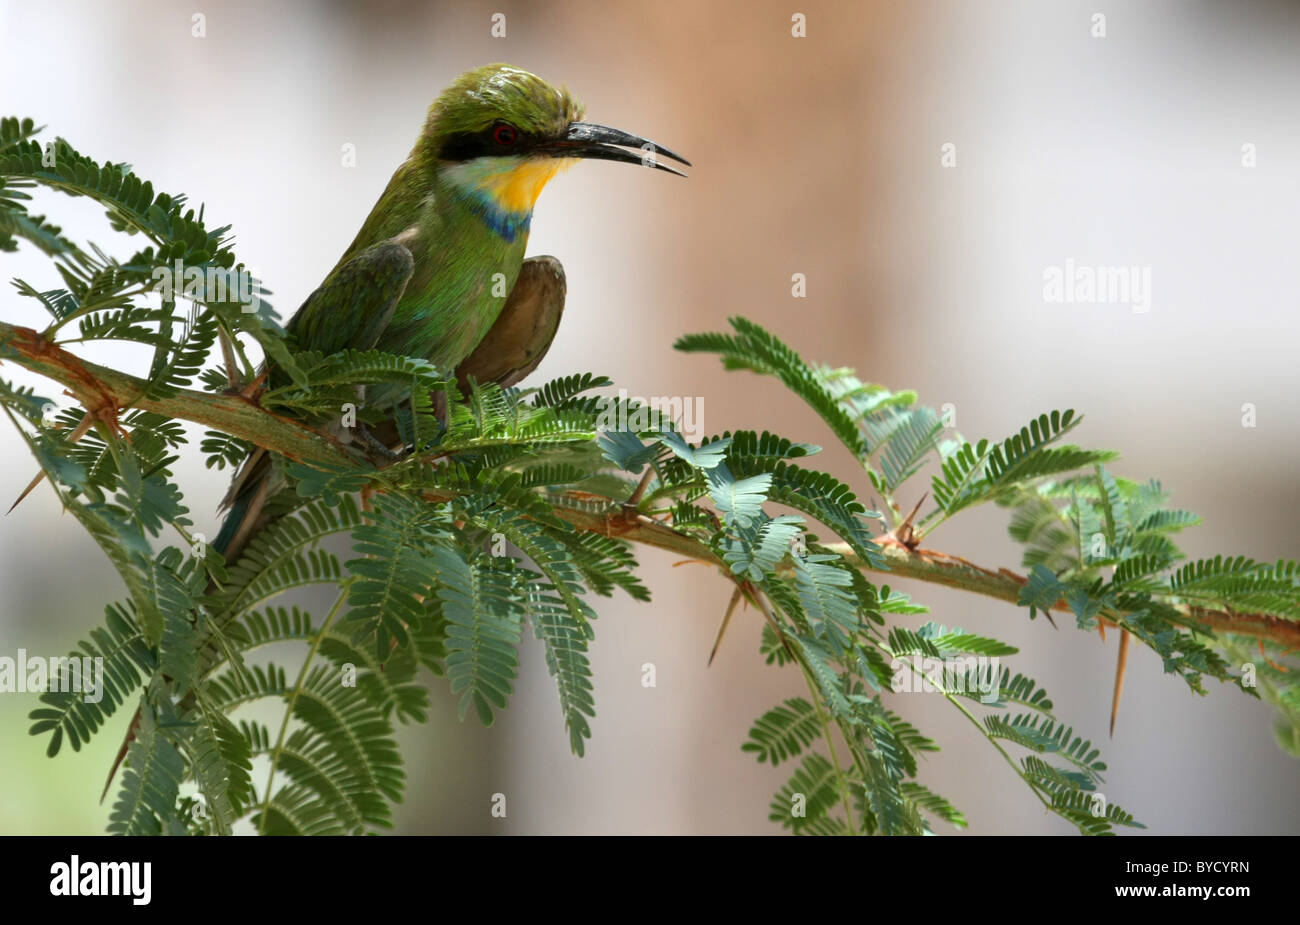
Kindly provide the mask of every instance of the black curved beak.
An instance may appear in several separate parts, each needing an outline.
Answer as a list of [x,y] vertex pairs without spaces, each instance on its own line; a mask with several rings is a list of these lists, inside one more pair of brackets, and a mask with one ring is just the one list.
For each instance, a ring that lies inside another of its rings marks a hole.
[[690,167],[690,162],[671,151],[648,140],[614,128],[586,122],[573,122],[562,139],[542,144],[537,150],[552,157],[598,159],[637,164],[685,177],[684,173],[660,162],[659,157],[665,157]]

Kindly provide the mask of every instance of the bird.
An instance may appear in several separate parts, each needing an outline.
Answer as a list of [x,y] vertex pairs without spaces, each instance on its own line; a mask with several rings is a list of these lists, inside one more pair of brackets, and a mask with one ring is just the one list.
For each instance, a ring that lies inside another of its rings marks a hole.
[[[425,359],[441,371],[453,371],[463,393],[471,380],[513,385],[537,366],[553,340],[563,309],[566,286],[562,265],[553,257],[524,258],[534,207],[546,183],[584,158],[643,165],[685,177],[658,157],[691,166],[683,157],[642,137],[582,119],[585,109],[569,94],[529,72],[507,64],[492,64],[463,73],[431,105],[423,128],[408,158],[399,166],[346,252],[285,327],[295,349],[331,354],[347,349],[380,351]],[[294,500],[268,453],[255,449],[240,468],[221,506],[228,512],[213,545],[229,562],[235,560],[253,537]],[[372,413],[392,411],[406,398],[395,384],[368,385],[363,402]],[[358,436],[370,439],[363,426]]]
[[[463,393],[473,381],[511,386],[533,371],[545,355],[559,326],[567,283],[561,263],[549,255],[524,259],[534,207],[543,188],[558,174],[585,158],[641,165],[680,176],[687,175],[659,160],[660,156],[689,167],[690,161],[640,136],[584,120],[585,108],[564,90],[521,68],[497,63],[466,71],[436,98],[408,158],[400,165],[342,257],[284,327],[291,349],[330,355],[346,350],[375,350],[427,360],[441,372],[453,373]],[[221,505],[226,514],[212,547],[232,564],[266,525],[301,502],[269,452],[255,447],[241,464]],[[365,388],[364,403],[371,412],[394,413],[409,396],[390,383]],[[140,718],[138,710],[109,774],[105,795],[129,748]],[[285,377],[268,364],[257,378],[273,383]]]

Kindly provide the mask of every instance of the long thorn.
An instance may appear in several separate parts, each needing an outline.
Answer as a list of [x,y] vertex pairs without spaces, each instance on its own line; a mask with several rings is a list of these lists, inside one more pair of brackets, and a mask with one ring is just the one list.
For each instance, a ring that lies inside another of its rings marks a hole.
[[[1271,667],[1281,672],[1289,673],[1290,669],[1284,665],[1274,661],[1268,657],[1263,640],[1260,639],[1258,645],[1261,658]],[[1290,652],[1285,652],[1283,656],[1291,654]]]
[[[87,433],[93,424],[94,414],[87,412],[68,437],[68,442],[75,444]],[[10,513],[45,479],[45,470],[41,469],[11,505],[6,514]]]
[[630,506],[634,507],[639,503],[655,474],[655,470],[653,466],[648,466],[645,472],[633,492],[624,503],[625,507]]
[[241,384],[236,374],[237,362],[230,338],[224,330],[219,330],[219,341],[222,352],[229,391],[237,392]]
[[102,804],[111,786],[117,771],[126,757],[128,750],[141,721],[141,712],[138,708],[125,736],[122,744],[110,770],[101,795],[100,802]]
[[43,469],[36,474],[11,505],[6,514],[10,513],[42,482],[45,477],[45,473]]
[[912,522],[925,500],[927,499],[929,492],[925,491],[903,523],[910,526]]
[[915,549],[919,544],[919,539],[916,535],[912,522],[928,495],[928,490],[921,497],[902,523],[892,532],[900,543],[909,549]]
[[1131,635],[1128,630],[1122,628],[1119,644],[1119,648],[1113,694],[1109,733],[1111,738],[1113,737],[1124,681]]
[[708,665],[711,665],[717,653],[724,635],[727,629],[735,609],[742,596],[740,588],[738,586],[733,593],[724,615],[708,660]]

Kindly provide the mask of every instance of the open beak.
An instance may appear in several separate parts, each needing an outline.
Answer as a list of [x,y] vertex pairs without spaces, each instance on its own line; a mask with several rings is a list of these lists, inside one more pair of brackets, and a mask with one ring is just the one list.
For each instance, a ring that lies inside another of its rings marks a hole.
[[543,145],[537,150],[554,157],[600,159],[643,165],[685,177],[685,174],[660,162],[659,157],[665,157],[687,166],[691,163],[671,151],[648,140],[610,127],[584,122],[572,122],[563,138]]

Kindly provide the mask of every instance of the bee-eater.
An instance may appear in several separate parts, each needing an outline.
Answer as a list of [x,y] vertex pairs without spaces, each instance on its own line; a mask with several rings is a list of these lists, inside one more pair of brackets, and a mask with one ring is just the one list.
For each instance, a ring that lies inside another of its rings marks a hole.
[[[533,209],[541,190],[558,172],[585,158],[639,164],[685,176],[657,160],[656,153],[690,167],[687,160],[636,135],[582,120],[584,108],[568,94],[530,73],[502,63],[467,71],[431,105],[423,130],[341,259],[288,323],[287,332],[297,349],[332,354],[346,349],[377,350],[429,360],[440,370],[454,372],[463,390],[471,379],[511,386],[536,368],[553,340],[563,309],[566,288],[563,269],[555,257],[524,258]],[[256,448],[240,469],[223,504],[230,508],[213,546],[232,563],[255,534],[296,502],[268,453]],[[364,401],[370,409],[392,410],[408,397],[385,383],[367,388]],[[105,794],[130,744],[139,718],[138,711],[110,773]]]
[[[469,377],[510,386],[537,366],[552,340],[564,306],[564,271],[554,258],[523,259],[534,206],[547,181],[582,158],[641,164],[681,175],[656,159],[657,154],[690,166],[683,158],[634,134],[582,121],[583,109],[570,95],[528,72],[498,63],[472,70],[459,77],[430,107],[424,129],[340,261],[289,322],[287,330],[299,349],[331,354],[346,349],[371,349],[427,359],[442,371],[455,371],[463,389]],[[230,562],[276,512],[268,502],[285,486],[264,451],[254,451],[237,476],[225,503],[231,508],[214,545]],[[389,410],[405,399],[396,386],[384,384],[368,387],[364,403],[371,410]]]

